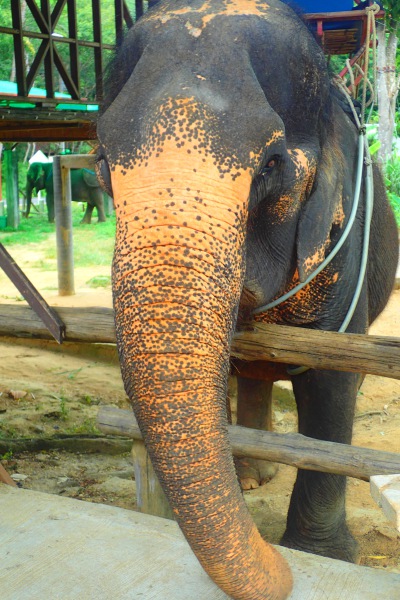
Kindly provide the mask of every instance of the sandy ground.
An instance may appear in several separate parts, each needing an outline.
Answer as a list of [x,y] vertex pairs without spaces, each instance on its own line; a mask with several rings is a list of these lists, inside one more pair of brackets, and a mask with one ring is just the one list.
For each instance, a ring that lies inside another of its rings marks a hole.
[[[80,436],[96,432],[95,423],[99,405],[112,405],[124,408],[128,406],[121,379],[115,350],[110,348],[68,344],[62,347],[44,342],[30,343],[2,338],[0,344],[0,458],[10,473],[19,475],[21,485],[27,488],[135,509],[135,486],[130,452],[116,455],[102,453],[86,454],[77,443],[76,453],[59,450],[38,450],[30,453],[7,449],[7,440],[18,440],[23,437],[38,439],[61,434]],[[400,453],[400,380],[367,376],[359,394],[354,431],[354,445]],[[361,563],[400,572],[400,537],[371,498],[368,483],[350,479],[348,486],[348,521],[361,546]],[[272,542],[277,542],[284,529],[286,512],[295,475],[295,469],[282,465],[277,475],[268,485],[244,494],[255,521],[263,534]],[[64,297],[57,296],[57,272],[30,268],[30,262],[20,251],[13,251],[13,256],[49,302],[55,306],[111,306],[111,288],[92,289],[86,283],[95,275],[109,275],[109,267],[77,269],[75,275],[76,296]],[[274,411],[275,429],[280,432],[295,431],[296,418],[291,391],[281,384],[277,389]],[[396,290],[385,311],[371,329],[372,334],[400,336],[400,290]],[[0,303],[18,302],[19,294],[4,275],[0,272]]]

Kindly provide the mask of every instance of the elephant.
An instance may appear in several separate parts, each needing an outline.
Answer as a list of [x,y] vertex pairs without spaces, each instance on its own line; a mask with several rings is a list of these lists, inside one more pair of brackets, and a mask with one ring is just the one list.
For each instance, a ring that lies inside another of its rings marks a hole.
[[[102,222],[106,221],[103,192],[97,180],[95,173],[87,169],[70,169],[71,183],[71,190],[72,200],[87,203],[86,211],[80,223],[90,224],[93,210],[96,206],[98,215],[98,221]],[[27,171],[26,194],[27,205],[24,216],[28,217],[30,213],[32,192],[35,187],[37,191],[46,189],[46,200],[49,222],[53,223],[55,218],[54,201],[53,176],[53,167],[51,163],[32,163]]]
[[[378,167],[373,167],[375,184],[369,248],[365,244],[370,166],[363,164],[364,135],[342,106],[346,97],[333,87],[322,50],[299,15],[279,0],[161,0],[128,31],[107,76],[105,101],[96,127],[99,141],[96,169],[100,183],[115,201],[117,228],[112,274],[117,343],[123,380],[153,465],[178,524],[206,572],[229,596],[237,600],[285,599],[293,586],[290,568],[280,552],[261,538],[246,508],[228,441],[226,396],[230,364],[230,344],[235,331],[252,327],[252,321],[338,332],[345,321],[348,333],[364,333],[386,304],[393,286],[398,254],[397,230]],[[362,378],[361,374],[318,369],[271,369],[266,361],[240,376],[238,423],[260,422],[271,379],[287,375],[293,383],[300,433],[318,439],[351,444],[355,400]],[[357,545],[346,524],[344,476],[298,469],[281,545],[350,562],[357,559]],[[365,278],[359,276],[362,256],[368,259]],[[358,301],[352,302],[358,286]]]

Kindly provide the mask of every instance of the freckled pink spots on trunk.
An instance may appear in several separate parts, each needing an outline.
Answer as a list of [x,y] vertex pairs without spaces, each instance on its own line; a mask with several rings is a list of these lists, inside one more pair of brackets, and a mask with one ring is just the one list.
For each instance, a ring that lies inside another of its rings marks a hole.
[[157,125],[147,148],[141,148],[131,169],[116,166],[111,174],[118,221],[113,286],[117,336],[125,385],[143,433],[152,461],[181,528],[205,570],[231,597],[238,600],[285,599],[291,587],[291,575],[286,562],[274,549],[263,541],[249,515],[238,484],[227,433],[226,402],[230,339],[233,332],[236,311],[243,284],[247,203],[250,190],[252,171],[241,168],[234,157],[229,157],[229,164],[212,152],[212,141],[205,146],[199,140],[207,141],[199,130],[196,141],[190,134],[193,122],[189,102],[182,105],[181,131],[165,132]]

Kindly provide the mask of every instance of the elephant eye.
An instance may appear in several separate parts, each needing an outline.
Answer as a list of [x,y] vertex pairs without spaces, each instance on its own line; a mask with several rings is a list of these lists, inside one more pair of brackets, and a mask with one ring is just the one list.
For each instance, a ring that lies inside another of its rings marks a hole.
[[279,165],[280,159],[279,161],[279,156],[271,156],[265,164],[263,168],[261,169],[260,174],[261,176],[265,176],[271,174],[271,172]]
[[111,198],[113,197],[111,179],[110,170],[107,161],[101,156],[96,162],[95,167],[96,173],[99,183],[102,188]]

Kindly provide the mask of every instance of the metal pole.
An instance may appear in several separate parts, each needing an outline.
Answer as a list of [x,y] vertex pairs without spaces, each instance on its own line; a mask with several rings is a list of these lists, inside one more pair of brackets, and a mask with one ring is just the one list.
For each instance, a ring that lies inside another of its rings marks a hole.
[[64,166],[61,166],[61,157],[54,157],[53,166],[54,200],[56,228],[57,255],[58,273],[58,290],[60,296],[75,295],[74,280],[74,260],[73,256],[72,215],[70,184],[70,170]]

